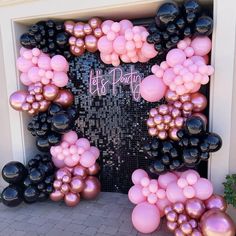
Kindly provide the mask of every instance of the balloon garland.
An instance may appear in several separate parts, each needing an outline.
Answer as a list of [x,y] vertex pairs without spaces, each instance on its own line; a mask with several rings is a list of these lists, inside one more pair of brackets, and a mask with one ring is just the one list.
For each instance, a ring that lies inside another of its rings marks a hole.
[[[136,205],[132,213],[132,221],[135,228],[142,233],[151,233],[158,228],[161,217],[166,217],[168,229],[176,235],[208,236],[226,234],[231,236],[235,235],[235,227],[229,216],[225,213],[227,205],[223,197],[213,194],[213,186],[209,180],[201,177],[196,171],[185,169],[194,168],[202,161],[207,161],[210,153],[220,149],[222,141],[219,135],[206,131],[207,117],[202,113],[207,106],[207,98],[199,92],[200,87],[208,83],[215,69],[209,64],[209,54],[211,50],[211,36],[213,25],[212,18],[204,14],[197,0],[188,0],[181,6],[174,2],[162,4],[157,11],[154,24],[150,25],[147,30],[144,26],[137,26],[127,19],[117,22],[93,17],[87,22],[75,21],[56,22],[52,20],[38,22],[30,27],[20,38],[21,45],[20,56],[17,60],[17,67],[20,72],[20,81],[28,88],[13,93],[10,97],[10,104],[15,110],[27,112],[32,118],[27,128],[36,139],[36,145],[40,152],[50,152],[51,156],[37,154],[26,166],[18,162],[11,162],[5,165],[2,171],[3,178],[10,184],[2,193],[3,204],[11,207],[19,205],[23,201],[30,203],[46,200],[49,196],[52,201],[64,201],[67,206],[75,206],[80,202],[80,198],[95,199],[101,190],[101,184],[96,176],[100,169],[97,161],[100,154],[99,149],[91,145],[88,139],[78,136],[72,129],[79,114],[73,106],[73,94],[64,87],[70,82],[69,62],[71,58],[80,56],[87,51],[94,53],[98,51],[103,62],[117,67],[122,63],[146,63],[151,59],[160,58],[165,59],[158,65],[154,65],[151,70],[152,74],[143,79],[140,85],[140,96],[148,102],[156,102],[163,100],[162,104],[151,109],[147,119],[148,133],[152,138],[143,148],[149,160],[149,174],[141,169],[135,170],[132,175],[133,184],[128,193],[129,200]],[[155,176],[154,180],[149,176]]]

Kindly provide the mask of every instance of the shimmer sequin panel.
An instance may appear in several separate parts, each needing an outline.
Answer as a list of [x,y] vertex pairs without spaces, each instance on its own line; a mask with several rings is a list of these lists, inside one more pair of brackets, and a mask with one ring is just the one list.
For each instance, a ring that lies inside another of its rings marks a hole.
[[145,124],[145,120],[148,112],[155,104],[148,103],[138,97],[139,84],[142,78],[151,74],[151,67],[155,62],[130,64],[122,64],[118,69],[105,64],[100,60],[99,54],[86,52],[83,56],[73,59],[70,63],[70,77],[72,78],[68,86],[75,96],[75,104],[79,112],[79,117],[74,128],[79,135],[88,138],[96,146],[101,150],[100,163],[102,169],[100,175],[103,191],[127,192],[131,184],[131,174],[136,168],[148,166],[141,149],[143,140],[147,138],[147,129]]

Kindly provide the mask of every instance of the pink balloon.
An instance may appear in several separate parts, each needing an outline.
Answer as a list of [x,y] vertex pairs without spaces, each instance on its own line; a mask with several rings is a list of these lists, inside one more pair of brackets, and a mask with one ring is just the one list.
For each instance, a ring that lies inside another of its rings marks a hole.
[[93,156],[94,155],[96,159],[98,159],[100,155],[100,152],[98,148],[94,146],[91,146],[89,150],[92,154],[93,152]]
[[75,144],[78,138],[78,136],[76,132],[74,131],[70,131],[66,133],[63,135],[63,141],[67,141],[70,145]]
[[166,57],[166,62],[167,62],[169,66],[173,67],[178,64],[182,64],[186,59],[186,55],[185,54],[182,50],[178,49],[173,49],[169,51]]
[[81,155],[80,164],[83,166],[88,168],[94,165],[96,161],[96,159],[93,153],[89,151],[86,151]]
[[33,68],[33,64],[31,60],[26,60],[25,58],[21,57],[20,56],[17,60],[16,65],[17,65],[17,69],[22,72],[28,72],[28,71],[32,66]]
[[39,74],[39,68],[37,67],[31,67],[28,72],[28,76],[30,80],[34,83],[38,82],[42,79],[41,78]]
[[139,185],[135,185],[131,187],[128,193],[128,197],[130,201],[134,204],[138,204],[142,202],[146,201],[146,199],[142,192],[142,187]]
[[158,227],[160,223],[160,214],[158,209],[155,205],[147,203],[148,202],[144,202],[139,204],[133,209],[132,216],[132,222],[134,226],[139,232],[144,233],[151,233],[155,231]]
[[38,64],[39,68],[46,70],[51,70],[51,64],[50,66],[51,61],[50,57],[44,54],[45,55],[41,55],[38,59]]
[[194,170],[188,169],[190,170],[188,170],[184,172],[182,172],[181,176],[182,178],[186,178],[187,176],[187,175],[191,174],[196,175],[199,180],[200,176],[198,172]]
[[183,192],[184,196],[189,199],[193,198],[195,195],[195,189],[191,186],[186,186],[185,188],[184,186]]
[[52,79],[53,83],[54,84],[59,87],[63,87],[67,85],[68,81],[68,77],[66,73],[64,72],[54,72],[54,75]]
[[85,150],[89,150],[90,148],[90,143],[88,139],[84,138],[79,138],[76,143],[77,146],[80,147],[81,147]]
[[145,177],[148,177],[148,175],[144,170],[140,169],[136,169],[132,174],[132,180],[133,184],[140,184],[141,179]]
[[172,182],[176,182],[177,180],[177,176],[174,174],[170,172],[167,172],[167,173],[160,175],[158,179],[158,184],[161,188],[166,190],[167,186]]
[[210,198],[213,193],[213,186],[211,182],[207,179],[203,178],[199,178],[201,179],[198,179],[197,183],[193,185],[193,186],[195,190],[195,197],[201,200],[205,200],[209,198]]
[[102,36],[98,41],[97,46],[98,46],[98,50],[102,53],[107,54],[109,54],[113,52],[113,48],[112,41],[108,40],[106,36]]
[[24,85],[29,86],[32,82],[29,78],[27,74],[28,73],[21,73],[20,78],[21,81]]
[[54,164],[57,168],[61,168],[65,167],[65,165],[64,160],[59,160],[56,156],[52,156],[52,160]]
[[169,68],[166,70],[165,71],[163,75],[163,80],[166,85],[170,85],[173,81],[176,76],[173,70],[173,68]]
[[125,48],[126,44],[126,41],[124,37],[125,36],[119,36],[114,40],[113,45],[114,51],[118,54],[125,54],[126,52],[126,46]]
[[184,203],[186,201],[186,197],[184,196],[182,188],[179,187],[176,182],[173,182],[171,183],[167,186],[166,193],[168,200],[173,203],[180,202]]
[[140,85],[140,91],[141,97],[145,100],[149,102],[156,102],[160,100],[160,99],[164,97],[166,90],[167,89],[165,84],[163,83],[162,79],[158,78],[154,75],[151,75],[143,79]]
[[59,55],[56,55],[52,57],[51,60],[50,64],[52,69],[55,71],[61,72],[59,71],[67,72],[68,70],[68,66],[69,66],[67,61],[63,56]]
[[154,48],[154,45],[152,44],[150,44],[146,42],[144,42],[142,48],[141,47],[141,52],[143,56],[150,59],[155,57],[158,53]]
[[164,210],[166,207],[171,205],[171,202],[166,198],[162,199],[158,199],[157,203],[156,204],[160,212],[160,216],[163,217],[165,215]]
[[208,54],[210,51],[212,46],[210,38],[206,36],[202,37],[197,37],[192,40],[191,45],[191,46],[194,50],[194,55],[200,56],[204,56]]
[[72,157],[71,156],[67,156],[64,160],[65,165],[68,167],[73,167],[77,165],[79,161],[79,160],[72,159]]
[[119,22],[121,27],[120,32],[120,33],[124,35],[126,30],[129,29],[131,29],[133,26],[132,22],[128,20],[124,19],[125,20],[122,20]]

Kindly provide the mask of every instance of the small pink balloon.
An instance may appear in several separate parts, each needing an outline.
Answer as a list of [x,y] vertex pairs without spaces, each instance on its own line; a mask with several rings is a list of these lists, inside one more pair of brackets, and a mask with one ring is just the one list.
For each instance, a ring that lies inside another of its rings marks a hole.
[[37,67],[31,67],[28,72],[28,76],[30,80],[34,83],[39,82],[41,78],[40,77],[39,72],[39,68]]
[[156,204],[160,212],[160,216],[163,217],[165,215],[164,211],[166,207],[171,205],[171,202],[166,198],[162,199],[158,199],[158,200]]
[[133,26],[132,22],[128,20],[124,19],[125,20],[122,20],[118,23],[120,23],[120,33],[124,35],[126,30],[129,29],[131,29]]
[[64,72],[54,72],[54,75],[52,79],[53,83],[54,84],[59,87],[63,87],[67,85],[68,81],[68,77],[66,73]]
[[189,199],[193,198],[195,195],[195,189],[191,186],[186,186],[185,188],[184,186],[183,192],[184,196]]
[[185,188],[188,184],[187,180],[184,178],[179,178],[177,182],[178,186],[181,188]]
[[76,143],[77,146],[80,147],[81,147],[85,150],[89,150],[90,148],[90,143],[88,139],[84,138],[79,138]]
[[194,55],[200,56],[204,56],[208,54],[210,51],[212,46],[210,38],[206,36],[202,37],[199,36],[199,37],[194,38],[191,43],[191,47],[192,47],[194,51]]
[[176,182],[177,180],[177,176],[174,174],[170,172],[167,172],[167,173],[160,175],[158,179],[158,184],[161,188],[165,190],[170,183],[172,182]]
[[21,81],[24,85],[29,86],[32,82],[29,78],[27,74],[28,73],[21,73],[20,78]]
[[125,54],[126,52],[126,46],[125,48],[126,44],[126,41],[124,37],[125,36],[119,36],[114,40],[113,45],[114,51],[118,54]]
[[194,173],[190,173],[186,175],[186,179],[189,185],[193,185],[197,182],[198,178],[198,176]]
[[67,141],[70,145],[75,144],[78,139],[78,136],[76,132],[74,131],[70,131],[66,133],[63,135],[63,141]]
[[71,156],[67,156],[64,160],[64,162],[67,167],[73,167],[77,165],[78,163],[79,162],[71,158]]
[[166,193],[164,189],[158,189],[156,193],[156,194],[159,199],[163,199],[166,198]]
[[28,72],[28,71],[32,66],[33,68],[33,64],[31,60],[28,60],[22,57],[20,57],[17,59],[16,66],[17,64],[17,69],[22,72]]
[[162,79],[158,78],[154,75],[151,75],[143,79],[140,85],[140,91],[141,97],[145,100],[149,102],[156,102],[160,100],[160,99],[164,97],[166,90],[166,86],[163,82]]
[[156,204],[156,203],[158,199],[156,195],[157,194],[151,193],[150,193],[147,198],[147,201],[151,204]]
[[94,165],[96,161],[96,159],[93,153],[89,151],[85,151],[81,156],[80,160],[80,164],[83,166],[88,168]]
[[145,57],[150,59],[155,57],[158,53],[154,48],[154,45],[152,44],[150,44],[146,42],[144,42],[142,48],[141,47],[141,52],[143,55]]
[[100,155],[100,152],[98,148],[94,146],[91,146],[89,150],[91,152],[92,152],[96,159],[98,159]]
[[186,59],[186,55],[185,54],[182,50],[178,49],[173,49],[169,51],[166,57],[166,62],[167,62],[169,66],[173,67],[178,64],[182,64]]
[[170,85],[173,81],[176,75],[175,74],[173,70],[173,68],[169,68],[166,70],[165,71],[163,75],[163,80],[166,85]]
[[143,187],[148,187],[149,183],[150,183],[150,179],[147,177],[143,177],[140,182],[140,183],[142,186]]
[[130,201],[134,204],[138,204],[142,202],[146,201],[146,197],[143,195],[142,191],[142,187],[139,185],[135,185],[131,187],[128,193],[128,197]]
[[102,36],[101,39],[100,37],[97,43],[98,50],[102,53],[107,54],[109,54],[113,52],[113,46],[112,41],[108,40],[106,36]]
[[211,182],[207,179],[203,178],[200,178],[193,186],[195,190],[195,197],[199,199],[204,200],[208,199],[213,193],[213,186]]
[[56,55],[52,57],[51,60],[50,64],[52,69],[55,71],[61,72],[59,71],[66,72],[68,71],[68,67],[69,67],[67,60],[62,56],[60,55]]
[[52,160],[54,164],[57,168],[61,168],[65,167],[65,165],[64,160],[60,160],[56,157],[58,156],[52,156]]
[[136,169],[132,174],[132,180],[133,184],[140,184],[141,179],[144,177],[148,177],[148,175],[144,170],[140,169]]
[[155,231],[158,227],[160,223],[160,214],[158,209],[155,205],[147,203],[148,202],[144,202],[139,204],[133,209],[132,216],[132,221],[133,225],[139,232],[144,233],[151,233]]
[[149,187],[149,191],[153,193],[156,193],[158,189],[158,181],[154,179],[152,179],[151,181],[150,179]]
[[191,174],[198,176],[197,177],[198,180],[200,177],[199,173],[197,171],[189,169],[189,170],[186,171],[181,173],[181,177],[183,178],[187,178],[188,175]]
[[38,59],[38,64],[39,68],[46,70],[51,70],[51,64],[50,66],[51,61],[50,57],[44,54],[45,55],[41,55]]
[[182,188],[179,187],[176,182],[173,182],[171,183],[167,186],[166,193],[168,200],[173,203],[179,202],[184,203],[186,201],[186,197],[184,196]]

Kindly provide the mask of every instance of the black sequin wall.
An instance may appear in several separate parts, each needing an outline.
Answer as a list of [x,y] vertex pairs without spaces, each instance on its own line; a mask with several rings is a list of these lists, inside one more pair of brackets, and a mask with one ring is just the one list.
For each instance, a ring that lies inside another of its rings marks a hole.
[[[121,192],[126,193],[132,184],[131,179],[132,172],[138,168],[146,168],[148,165],[148,161],[142,151],[143,141],[148,138],[147,128],[145,122],[148,116],[149,110],[159,104],[145,102],[142,98],[138,102],[134,100],[129,85],[116,85],[116,95],[114,96],[112,92],[112,87],[107,86],[107,94],[100,96],[96,94],[92,95],[89,91],[90,70],[101,70],[102,74],[106,74],[114,67],[104,64],[100,59],[99,53],[92,53],[86,52],[80,57],[76,57],[70,61],[70,82],[67,87],[71,90],[75,98],[75,104],[79,112],[79,117],[73,129],[77,132],[80,137],[85,137],[89,139],[91,143],[99,148],[101,152],[99,162],[101,167],[100,178],[102,186],[102,191]],[[151,69],[152,65],[161,63],[156,60],[152,60],[147,63],[121,64],[120,66],[124,72],[130,72],[130,65],[141,74],[143,78],[151,74]]]

